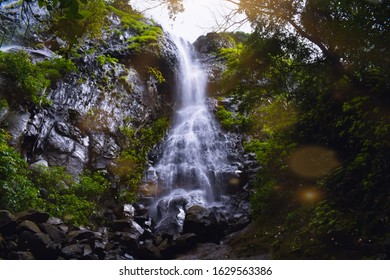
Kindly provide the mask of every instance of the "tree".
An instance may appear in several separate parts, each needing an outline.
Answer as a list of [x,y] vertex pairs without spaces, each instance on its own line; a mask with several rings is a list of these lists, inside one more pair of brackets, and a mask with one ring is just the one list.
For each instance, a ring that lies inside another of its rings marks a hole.
[[58,6],[57,0],[51,1],[44,1],[43,5],[48,9],[52,16],[51,26],[50,28],[53,33],[66,40],[68,44],[67,55],[68,55],[73,46],[78,43],[80,39],[86,36],[88,37],[99,38],[102,32],[102,28],[105,22],[105,16],[107,12],[106,6],[103,0],[92,0],[88,1],[84,0],[79,1],[77,0],[61,0]]
[[184,11],[184,7],[183,0],[146,0],[147,2],[156,3],[155,5],[143,11],[154,9],[158,7],[165,6],[166,6],[167,10],[168,10],[169,16],[171,19],[175,19],[176,15],[179,13],[185,12]]
[[[269,35],[277,32],[290,33],[287,35],[298,37],[312,47],[313,53],[320,51],[320,55],[331,64],[334,72],[335,79],[345,76],[353,83],[360,87],[359,79],[354,72],[357,68],[366,67],[371,64],[389,64],[388,60],[382,60],[378,57],[389,57],[388,49],[385,44],[390,41],[390,36],[388,30],[390,23],[390,1],[386,0],[382,1],[376,0],[368,1],[346,0],[341,1],[335,0],[309,0],[305,1],[297,0],[223,0],[234,4],[237,8],[232,10],[231,14],[226,16],[226,20],[231,22],[225,26],[231,26],[235,24],[242,24],[242,21],[234,22],[234,13],[245,13],[249,22],[259,30],[262,30]],[[180,12],[185,9],[177,9],[183,5],[183,0],[162,0],[159,5],[166,4],[171,13]],[[378,56],[379,51],[382,55]]]
[[[49,16],[45,24],[48,23],[52,32],[68,42],[68,52],[77,41],[84,36],[88,36],[96,38],[100,37],[101,31],[105,21],[106,7],[104,0],[38,0],[39,7],[47,10]],[[43,21],[36,13],[32,6],[34,0],[23,0],[19,5],[19,13],[10,14],[6,12],[0,12],[0,28],[3,34],[2,42],[7,35],[12,38],[14,30],[21,26],[21,21],[25,21],[27,26],[26,29],[29,30],[30,20],[34,18],[39,21]]]

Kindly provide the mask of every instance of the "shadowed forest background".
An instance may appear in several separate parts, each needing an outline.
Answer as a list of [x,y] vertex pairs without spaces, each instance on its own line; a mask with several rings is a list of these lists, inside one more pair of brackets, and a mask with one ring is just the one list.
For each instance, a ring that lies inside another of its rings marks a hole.
[[[205,51],[218,63],[223,63],[223,74],[209,86],[213,98],[219,101],[214,113],[225,132],[240,134],[246,154],[257,162],[256,175],[249,178],[248,184],[251,209],[251,222],[242,232],[234,237],[230,243],[237,257],[247,257],[265,254],[274,259],[388,259],[390,255],[390,146],[390,60],[390,2],[386,0],[298,1],[278,1],[224,0],[238,5],[221,28],[244,22],[232,22],[230,16],[236,13],[244,13],[254,33],[230,32],[209,33],[206,37],[210,43]],[[12,81],[12,87],[0,87],[0,118],[9,111],[22,107],[32,111],[53,106],[49,94],[59,80],[65,79],[72,73],[82,73],[80,60],[95,51],[90,45],[103,43],[110,31],[120,36],[128,29],[132,35],[126,42],[131,60],[139,64],[159,57],[163,30],[158,25],[147,21],[131,7],[131,1],[38,0],[39,9],[31,10],[32,1],[19,1],[20,14],[0,9],[0,41],[3,46],[12,45],[14,41],[36,49],[44,48],[53,49],[57,57],[36,62],[25,52],[0,52],[0,81]],[[14,213],[31,209],[43,211],[77,225],[95,227],[104,221],[99,213],[106,206],[105,197],[112,196],[120,204],[136,201],[150,152],[163,138],[170,124],[170,111],[162,106],[142,126],[129,117],[118,129],[122,148],[104,172],[93,166],[87,166],[75,176],[60,164],[33,168],[27,159],[25,143],[13,139],[7,131],[7,123],[2,119],[0,139],[0,208]],[[142,77],[152,77],[157,89],[167,93],[172,79],[166,65],[154,63],[138,66]],[[86,114],[78,114],[77,110],[68,116],[83,133],[90,131],[89,125],[102,126],[97,112],[90,109]],[[107,52],[95,57],[96,67],[127,63],[120,52],[110,56]],[[181,1],[161,0],[173,17],[185,9]],[[60,39],[60,47],[37,40],[39,33]],[[109,31],[109,17],[117,16],[123,29]],[[125,89],[131,86],[124,73],[117,80]],[[100,81],[102,92],[108,85],[108,78]],[[78,76],[78,84],[84,83],[88,77]],[[38,14],[39,10],[48,10],[45,14]],[[226,98],[232,102],[224,107]],[[27,17],[35,18],[29,24]]]

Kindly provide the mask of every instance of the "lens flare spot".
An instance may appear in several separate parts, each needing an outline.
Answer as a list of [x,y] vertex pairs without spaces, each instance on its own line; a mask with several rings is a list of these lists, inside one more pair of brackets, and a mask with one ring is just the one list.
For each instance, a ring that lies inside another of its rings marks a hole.
[[301,177],[312,179],[320,178],[328,174],[341,165],[341,162],[338,158],[336,152],[326,147],[318,146],[304,146],[298,148],[292,152],[289,158],[288,163],[290,170],[297,175]]
[[319,200],[321,196],[320,192],[314,188],[308,188],[301,190],[299,193],[299,197],[302,202],[310,203],[315,202]]
[[238,186],[240,183],[240,179],[236,177],[234,177],[229,180],[229,185],[234,186]]

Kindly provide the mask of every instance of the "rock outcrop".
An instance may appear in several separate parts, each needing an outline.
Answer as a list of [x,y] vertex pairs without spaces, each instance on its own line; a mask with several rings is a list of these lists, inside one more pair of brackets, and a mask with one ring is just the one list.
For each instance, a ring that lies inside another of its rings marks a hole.
[[[172,81],[175,69],[176,51],[174,45],[166,35],[159,37],[158,48],[144,50],[137,54],[129,48],[128,40],[136,34],[124,29],[118,17],[113,14],[108,19],[110,27],[103,31],[102,39],[87,39],[81,47],[75,47],[73,60],[76,64],[78,71],[67,75],[56,83],[53,88],[47,89],[48,97],[52,105],[43,107],[30,104],[24,104],[7,96],[18,96],[17,88],[13,86],[14,81],[8,79],[0,74],[0,98],[7,98],[10,107],[2,109],[0,121],[12,136],[11,144],[22,152],[29,163],[43,162],[51,166],[65,166],[68,172],[78,175],[86,168],[103,170],[107,168],[110,162],[118,156],[122,149],[121,128],[131,127],[135,130],[151,122],[162,115],[169,115],[171,110]],[[53,35],[44,36],[40,33],[31,35],[31,41],[40,48],[12,46],[3,49],[9,52],[24,50],[35,62],[49,59],[56,55],[49,48],[60,49],[65,43]],[[160,71],[166,82],[160,83],[149,69],[152,68]],[[55,38],[58,43],[54,48],[51,43]]]

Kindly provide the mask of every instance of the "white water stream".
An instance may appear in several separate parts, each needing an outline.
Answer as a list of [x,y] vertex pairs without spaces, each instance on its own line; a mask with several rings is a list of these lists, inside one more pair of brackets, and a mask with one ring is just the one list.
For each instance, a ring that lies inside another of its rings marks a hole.
[[183,219],[184,211],[193,205],[209,206],[219,202],[224,194],[224,185],[236,170],[236,167],[231,165],[228,159],[228,148],[229,142],[206,103],[207,75],[197,60],[189,44],[180,39],[174,39],[178,50],[179,70],[177,77],[177,107],[175,111],[172,127],[163,144],[163,155],[157,164],[151,168],[153,180],[157,183],[160,195],[155,207],[159,208],[161,218],[176,216],[179,221]]

